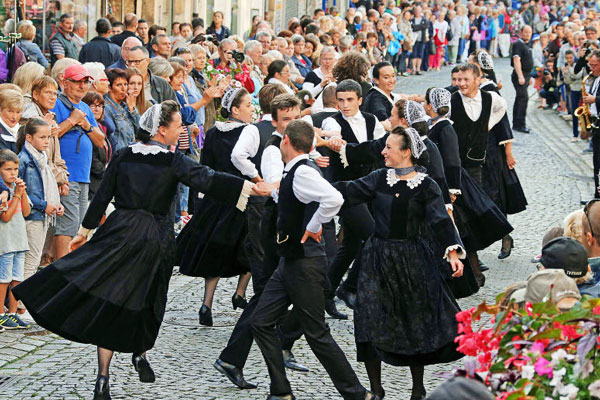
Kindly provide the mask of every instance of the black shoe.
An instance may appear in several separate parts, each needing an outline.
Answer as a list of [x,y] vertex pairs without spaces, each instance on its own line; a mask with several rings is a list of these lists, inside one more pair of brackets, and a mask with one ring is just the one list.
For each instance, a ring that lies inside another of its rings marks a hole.
[[485,284],[485,280],[486,280],[484,275],[482,274],[478,275],[475,275],[475,278],[477,283],[480,288],[484,286]]
[[282,350],[282,353],[285,367],[292,370],[302,372],[308,372],[309,370],[307,367],[297,362],[293,354],[290,350]]
[[500,251],[498,255],[498,259],[504,259],[510,256],[513,248],[514,248],[514,242],[513,238],[509,235],[507,235],[503,240],[502,246]]
[[423,74],[419,71],[418,71],[414,74],[418,75],[422,75]]
[[110,392],[109,379],[107,376],[98,375],[98,377],[95,385],[94,394],[93,400],[111,400]]
[[513,127],[513,130],[516,131],[527,134],[528,134],[532,131],[527,127]]
[[247,302],[245,298],[246,297],[241,296],[236,293],[235,292],[232,298],[233,309],[235,310],[238,308],[245,309],[248,303]]
[[480,260],[479,261],[479,267],[481,272],[484,272],[489,270],[489,267]]
[[139,375],[140,382],[151,383],[155,382],[155,375],[149,363],[145,357],[139,354],[132,354],[132,362],[135,368]]
[[199,321],[200,325],[212,327],[213,323],[211,309],[207,306],[204,303],[199,311]]
[[220,372],[224,375],[235,385],[241,389],[253,389],[257,388],[257,385],[248,382],[244,379],[243,374],[243,370],[240,368],[225,362],[220,359],[218,359],[213,365],[216,370]]
[[326,299],[325,302],[325,310],[328,315],[335,319],[345,320],[349,319],[347,315],[337,310],[336,304],[334,299]]
[[372,392],[367,390],[365,396],[365,400],[380,400],[384,398],[385,394],[385,390],[382,388],[382,394],[380,395],[376,395]]
[[269,395],[267,398],[267,400],[294,400],[296,399],[294,395],[293,394],[290,394],[286,395]]
[[356,303],[356,294],[349,291],[345,289],[343,285],[336,290],[336,296],[345,303],[347,307],[353,310],[355,309]]
[[411,394],[410,400],[425,400],[427,396],[425,388],[422,388],[422,392],[420,394],[416,394],[416,395]]

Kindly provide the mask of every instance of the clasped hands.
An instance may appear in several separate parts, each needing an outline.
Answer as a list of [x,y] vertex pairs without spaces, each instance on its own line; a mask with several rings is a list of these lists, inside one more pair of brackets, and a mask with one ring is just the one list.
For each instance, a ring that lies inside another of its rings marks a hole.
[[343,146],[347,143],[346,141],[339,137],[331,137],[327,140],[324,140],[321,136],[317,135],[316,138],[316,146],[319,147],[327,147],[333,151],[338,152],[340,151]]

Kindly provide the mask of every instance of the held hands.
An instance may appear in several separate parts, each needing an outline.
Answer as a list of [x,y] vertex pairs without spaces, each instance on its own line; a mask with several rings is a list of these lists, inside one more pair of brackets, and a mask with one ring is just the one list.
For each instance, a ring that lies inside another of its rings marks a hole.
[[322,228],[316,233],[311,232],[307,230],[306,230],[301,240],[301,243],[304,244],[308,238],[312,238],[314,240],[318,243],[322,242],[321,241],[322,232]]
[[262,197],[270,196],[273,190],[277,189],[277,185],[273,184],[262,181],[255,184],[254,185],[252,190],[251,195],[258,196],[264,196]]
[[449,253],[450,259],[450,264],[453,272],[452,277],[461,277],[463,274],[463,268],[464,268],[463,264],[458,258],[458,256],[456,250],[454,250]]
[[332,151],[339,152],[341,149],[346,143],[346,141],[338,137],[331,137],[327,142],[327,147],[329,147]]
[[316,164],[321,168],[327,168],[329,165],[329,157],[325,156],[322,156],[315,159]]
[[87,242],[87,240],[84,236],[78,235],[73,238],[69,244],[69,252],[71,252],[77,249]]

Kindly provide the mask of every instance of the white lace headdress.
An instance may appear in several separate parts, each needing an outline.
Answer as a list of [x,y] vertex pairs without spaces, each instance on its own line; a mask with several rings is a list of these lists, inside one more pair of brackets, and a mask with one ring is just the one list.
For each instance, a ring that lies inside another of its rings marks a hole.
[[241,89],[242,88],[236,88],[230,87],[224,94],[221,102],[222,106],[223,107],[229,112],[231,112],[231,107],[234,99],[238,93]]
[[140,118],[139,125],[140,127],[150,133],[150,137],[154,137],[158,131],[159,128],[160,118],[162,108],[162,104],[156,104],[149,107]]
[[484,51],[482,51],[477,55],[477,59],[480,66],[483,70],[492,70],[494,69],[494,65],[493,60],[490,54]]
[[405,104],[404,111],[404,116],[407,121],[408,125],[411,126],[418,122],[423,122],[427,121],[426,112],[421,104],[411,100],[407,100]]
[[409,135],[411,140],[411,151],[414,158],[419,159],[423,153],[426,149],[426,146],[420,136],[418,132],[413,128],[407,128],[406,131]]
[[428,99],[433,108],[436,112],[442,107],[451,107],[451,93],[447,89],[443,88],[433,88],[429,93],[429,97]]

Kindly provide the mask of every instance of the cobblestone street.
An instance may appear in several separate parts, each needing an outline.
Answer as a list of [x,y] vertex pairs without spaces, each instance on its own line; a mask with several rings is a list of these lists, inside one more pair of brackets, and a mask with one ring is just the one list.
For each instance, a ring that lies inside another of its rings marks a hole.
[[[247,380],[258,384],[258,390],[240,391],[211,366],[222,350],[241,311],[232,311],[231,300],[238,279],[222,280],[217,289],[213,311],[215,327],[201,329],[198,324],[198,310],[202,303],[203,280],[177,275],[172,277],[165,320],[155,347],[147,355],[158,377],[155,384],[141,384],[132,366],[130,354],[116,354],[111,371],[111,394],[114,399],[265,399],[269,391],[268,373],[258,348],[254,345],[244,372]],[[509,218],[514,227],[515,248],[510,258],[497,260],[500,242],[479,255],[491,269],[486,274],[486,286],[476,295],[460,301],[461,308],[471,307],[484,300],[491,302],[500,291],[511,283],[525,278],[536,269],[529,259],[539,253],[542,236],[548,227],[559,224],[565,215],[579,206],[579,201],[592,196],[592,153],[582,153],[588,142],[571,143],[571,126],[551,111],[537,110],[537,96],[531,90],[528,124],[532,129],[532,134],[515,133],[513,152],[517,160],[516,168],[529,202],[527,211]],[[97,368],[95,347],[71,342],[36,327],[24,332],[5,332],[0,334],[0,378],[1,398],[22,399],[38,398],[53,399],[91,398]],[[298,361],[310,367],[310,373],[288,372],[297,399],[340,399],[334,386],[303,338],[295,346],[294,353]],[[333,335],[345,352],[364,385],[369,386],[365,369],[356,360],[352,318],[346,321],[328,319]],[[398,92],[423,94],[429,86],[448,86],[451,72],[447,66],[442,71],[400,79],[397,86]],[[410,376],[408,368],[384,366],[383,381],[388,399],[404,399],[410,398]],[[496,74],[504,84],[502,92],[512,110],[514,91],[510,81],[511,68],[508,59],[496,59]],[[445,379],[440,374],[452,370],[451,364],[426,367],[426,387],[429,393]],[[339,309],[351,315],[351,311],[340,303]]]

